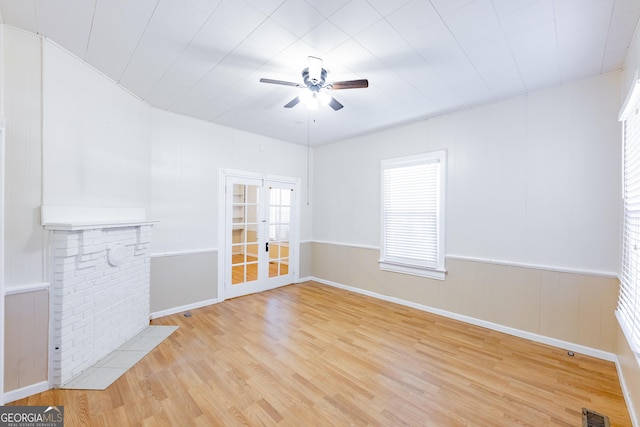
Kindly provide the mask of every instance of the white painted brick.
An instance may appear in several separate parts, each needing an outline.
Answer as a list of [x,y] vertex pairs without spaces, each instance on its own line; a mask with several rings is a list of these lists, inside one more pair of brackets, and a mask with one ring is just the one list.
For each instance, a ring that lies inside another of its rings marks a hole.
[[105,276],[103,271],[101,270],[96,266],[96,268],[91,271],[86,273],[84,276],[84,282],[86,283],[86,287],[91,287],[95,285],[95,281],[101,279]]
[[101,238],[104,232],[100,229],[90,229],[88,230],[82,230],[81,232],[82,238],[85,242],[87,239],[100,238]]
[[60,248],[56,248],[53,252],[54,259],[55,258],[64,257],[68,257],[77,255],[79,252],[79,248],[78,246],[72,247],[67,246],[67,247]]
[[73,267],[75,263],[75,257],[55,257],[54,260],[54,264],[56,269],[60,271],[65,271],[67,268],[67,266]]
[[58,240],[59,246],[60,244],[59,248],[72,249],[79,248],[81,239],[80,240],[79,235],[74,235],[76,236],[68,236],[66,240]]
[[[148,325],[150,300],[150,271],[149,244],[152,234],[152,226],[144,226],[75,232],[54,232],[50,241],[52,249],[52,287],[53,333],[51,344],[60,348],[52,354],[54,386],[63,384],[121,345]],[[116,243],[126,246],[126,257],[122,265],[116,266],[108,265],[106,251]]]
[[[73,324],[71,323],[69,324],[65,324],[59,331],[60,337],[65,336],[65,337],[68,336],[73,333]],[[62,342],[61,340],[60,343]]]
[[78,264],[87,262],[94,261],[95,259],[91,253],[80,253],[75,259],[78,263]]
[[83,255],[86,254],[92,254],[98,252],[102,252],[106,250],[106,246],[105,242],[99,239],[92,239],[92,243],[85,242],[85,243],[81,248],[81,252]]
[[74,310],[79,306],[83,304],[82,298],[76,298],[72,300],[63,299],[62,304],[55,306],[60,308],[61,312],[59,316],[60,320],[65,319],[69,319],[69,318],[73,319],[75,315]]
[[116,241],[121,244],[127,246],[131,245],[135,245],[137,243],[136,238],[136,236],[132,234],[128,234],[126,235],[122,235],[118,237]]
[[77,232],[57,231],[53,233],[53,236],[51,240],[53,242],[64,242],[73,240],[77,240],[79,237],[79,233]]
[[77,270],[81,270],[88,269],[93,267],[93,271],[95,271],[96,261],[94,260],[87,260],[85,261],[80,261],[76,263]]

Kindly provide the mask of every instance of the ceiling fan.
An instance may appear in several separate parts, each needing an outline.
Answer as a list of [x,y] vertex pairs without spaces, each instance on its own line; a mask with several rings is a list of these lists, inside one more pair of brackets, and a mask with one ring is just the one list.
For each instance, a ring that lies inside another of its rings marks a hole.
[[302,101],[310,109],[317,109],[319,105],[329,105],[335,112],[344,106],[329,94],[329,90],[336,90],[360,88],[368,88],[368,80],[364,79],[333,82],[326,82],[327,70],[322,67],[322,59],[310,55],[308,58],[309,66],[302,71],[303,83],[298,83],[273,79],[261,78],[259,82],[297,87],[305,89],[301,94],[293,99],[283,107],[290,109]]

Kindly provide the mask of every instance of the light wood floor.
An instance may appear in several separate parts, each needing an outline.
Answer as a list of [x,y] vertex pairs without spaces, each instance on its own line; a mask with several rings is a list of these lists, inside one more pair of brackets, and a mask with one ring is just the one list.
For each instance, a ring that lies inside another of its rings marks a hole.
[[354,425],[461,426],[581,426],[582,406],[610,416],[611,426],[631,426],[613,364],[578,354],[570,358],[565,351],[345,291],[310,282],[230,300],[192,312],[192,317],[175,315],[153,320],[152,324],[179,325],[179,329],[105,391],[52,390],[14,403],[21,405],[65,405],[65,426],[92,425],[125,426],[129,425],[206,426],[261,425],[304,426]]
[[[238,264],[247,262],[251,264],[242,264],[232,266],[232,284],[234,285],[254,281],[258,279],[258,270],[257,257],[249,255],[245,256],[241,254],[234,254],[232,257],[232,264]],[[283,263],[276,259],[277,260],[269,260],[269,278],[277,277],[288,274],[288,264]]]

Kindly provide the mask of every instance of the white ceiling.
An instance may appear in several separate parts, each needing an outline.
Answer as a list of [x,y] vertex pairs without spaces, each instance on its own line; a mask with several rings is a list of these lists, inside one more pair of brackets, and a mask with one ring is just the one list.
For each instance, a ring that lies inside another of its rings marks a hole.
[[[39,0],[0,0],[0,13],[5,24],[43,35],[70,51],[153,106],[286,141],[307,145],[307,119],[316,120],[310,131],[312,146],[438,115],[621,69],[640,16],[640,0]],[[336,112],[327,106],[310,114],[302,104],[290,109],[283,108],[301,89],[258,83],[261,77],[299,82],[309,55],[322,57],[331,81],[368,78],[370,88],[335,91],[332,95],[346,107]]]

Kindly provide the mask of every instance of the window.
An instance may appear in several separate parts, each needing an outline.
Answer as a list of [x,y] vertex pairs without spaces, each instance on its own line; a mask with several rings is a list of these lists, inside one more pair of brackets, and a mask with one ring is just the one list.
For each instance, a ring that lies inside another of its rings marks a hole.
[[630,345],[636,356],[640,357],[640,112],[640,81],[638,81],[621,114],[620,118],[623,123],[623,153],[624,157],[623,168],[623,213],[622,258],[620,278],[621,285],[616,315]]
[[380,269],[416,275],[444,280],[445,273],[444,256],[444,212],[446,165],[446,150],[382,161],[381,249]]

